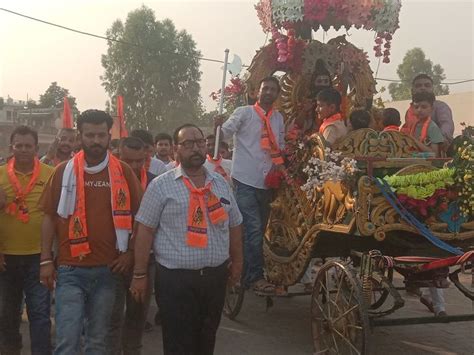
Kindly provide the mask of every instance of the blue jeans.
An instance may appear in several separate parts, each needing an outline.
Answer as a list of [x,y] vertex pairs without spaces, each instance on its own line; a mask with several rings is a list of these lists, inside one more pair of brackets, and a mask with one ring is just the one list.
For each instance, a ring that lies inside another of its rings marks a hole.
[[81,353],[81,337],[84,329],[84,355],[103,355],[106,351],[106,338],[115,300],[116,285],[121,275],[113,274],[107,266],[89,267],[59,266],[58,271],[55,299],[56,311],[56,348],[54,354],[59,355],[73,355]]
[[239,209],[243,216],[244,238],[244,285],[248,287],[253,283],[264,278],[263,239],[270,212],[270,204],[272,196],[272,190],[259,189],[242,183],[234,179],[234,183],[236,199]]
[[50,294],[49,290],[39,283],[39,270],[40,254],[32,255],[5,255],[6,268],[5,272],[0,273],[0,354],[18,353],[22,347],[22,338],[20,333],[21,311],[21,306],[23,299],[23,295],[25,295],[31,342],[31,354],[36,355],[51,354],[51,345]]

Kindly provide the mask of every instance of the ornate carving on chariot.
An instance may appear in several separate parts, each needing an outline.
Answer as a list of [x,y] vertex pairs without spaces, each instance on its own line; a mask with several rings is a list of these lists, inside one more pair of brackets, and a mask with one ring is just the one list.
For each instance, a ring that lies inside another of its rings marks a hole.
[[351,132],[343,139],[337,142],[333,145],[332,149],[340,152],[345,156],[353,158],[358,157],[389,158],[411,158],[415,152],[420,152],[427,149],[412,137],[400,132],[379,132],[372,129],[360,129]]

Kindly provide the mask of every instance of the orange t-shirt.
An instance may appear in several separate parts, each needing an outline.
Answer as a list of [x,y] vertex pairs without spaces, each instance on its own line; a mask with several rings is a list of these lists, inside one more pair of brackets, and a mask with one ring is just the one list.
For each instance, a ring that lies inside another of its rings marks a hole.
[[[116,236],[112,216],[111,195],[108,168],[96,174],[85,174],[84,178],[86,207],[86,215],[90,247],[92,252],[80,260],[71,256],[68,232],[69,219],[60,218],[57,214],[57,209],[60,199],[63,174],[67,161],[58,166],[48,182],[41,199],[40,204],[45,214],[54,216],[56,228],[56,237],[58,241],[58,265],[85,266],[102,266],[110,264],[118,255],[116,247]],[[142,195],[141,185],[136,176],[128,165],[121,162],[123,172],[128,183],[131,199],[131,208],[133,216],[137,213]]]

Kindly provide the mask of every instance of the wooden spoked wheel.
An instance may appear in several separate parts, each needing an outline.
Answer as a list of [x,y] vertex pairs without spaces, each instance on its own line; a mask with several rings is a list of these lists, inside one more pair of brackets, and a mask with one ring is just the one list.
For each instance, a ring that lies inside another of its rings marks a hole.
[[228,283],[226,288],[226,292],[224,305],[223,312],[225,316],[232,320],[236,318],[240,311],[244,300],[245,289],[242,285],[242,283],[232,286]]
[[312,317],[312,330],[314,349],[314,354],[367,354],[368,340],[370,327],[367,309],[362,293],[360,282],[348,266],[342,263],[334,261],[328,261],[318,272],[313,289],[311,309]]

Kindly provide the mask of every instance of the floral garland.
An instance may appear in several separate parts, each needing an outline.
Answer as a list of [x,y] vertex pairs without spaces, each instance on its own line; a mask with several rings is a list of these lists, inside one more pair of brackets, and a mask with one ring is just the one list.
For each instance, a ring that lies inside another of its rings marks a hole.
[[311,198],[314,189],[322,187],[324,183],[329,181],[342,182],[349,182],[356,174],[359,170],[357,167],[357,162],[353,159],[346,157],[342,157],[342,152],[331,151],[328,147],[325,150],[325,159],[322,160],[313,156],[309,161],[303,171],[308,177],[306,183],[300,188],[307,193],[308,198]]
[[434,195],[437,190],[446,188],[454,184],[454,169],[446,168],[434,171],[408,175],[398,176],[399,175],[387,176],[384,178],[387,182],[398,195],[402,194],[415,199],[425,199]]

